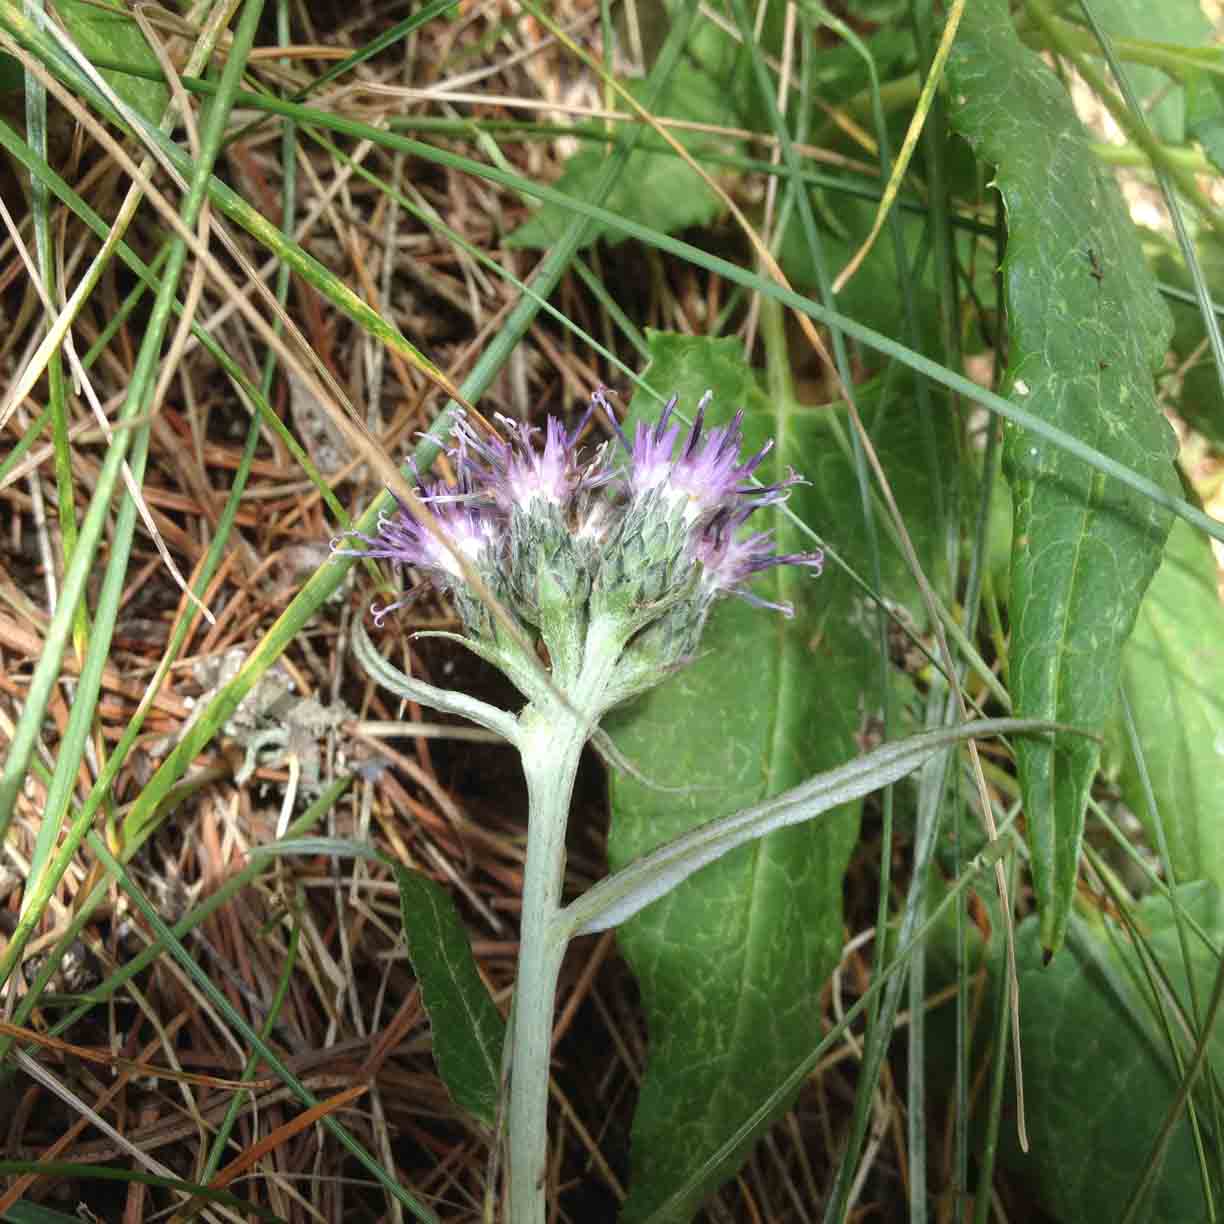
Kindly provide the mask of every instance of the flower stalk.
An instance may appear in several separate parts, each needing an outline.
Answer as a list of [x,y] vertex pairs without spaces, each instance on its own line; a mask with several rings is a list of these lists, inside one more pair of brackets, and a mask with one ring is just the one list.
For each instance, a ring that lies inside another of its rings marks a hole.
[[585,730],[569,711],[543,711],[530,706],[522,713],[522,763],[528,786],[529,816],[518,958],[511,1033],[512,1050],[508,1116],[511,1220],[525,1224],[544,1224],[546,1213],[547,1112],[549,1093],[551,1042],[556,993],[566,942],[559,925],[565,860],[565,836],[570,800],[585,737]]
[[[799,478],[792,473],[771,486],[754,483],[753,474],[771,447],[740,460],[742,413],[723,426],[705,430],[706,394],[686,435],[674,420],[675,397],[653,425],[639,425],[631,443],[621,430],[602,391],[596,391],[586,419],[571,433],[550,417],[541,448],[529,426],[499,418],[509,437],[481,436],[461,417],[449,456],[457,473],[454,485],[422,481],[417,494],[436,522],[428,530],[404,507],[380,520],[377,536],[350,534],[332,542],[335,553],[391,559],[452,596],[464,626],[463,644],[502,670],[527,700],[517,716],[406,677],[379,656],[362,630],[356,636],[357,657],[376,680],[401,694],[498,731],[520,751],[528,791],[529,813],[517,980],[510,1036],[509,1169],[512,1224],[543,1224],[546,1218],[547,1113],[552,1026],[557,984],[569,932],[561,915],[567,817],[581,753],[608,709],[646,691],[694,656],[710,609],[719,598],[733,594],[790,616],[790,606],[763,601],[748,585],[758,573],[788,563],[820,573],[821,553],[775,554],[771,534],[746,529],[755,510],[783,501]],[[604,410],[623,446],[625,461],[614,463],[607,444],[585,461],[576,444],[595,408]],[[492,615],[464,576],[471,571],[510,617]],[[420,586],[395,603],[373,610],[376,623],[414,597]]]

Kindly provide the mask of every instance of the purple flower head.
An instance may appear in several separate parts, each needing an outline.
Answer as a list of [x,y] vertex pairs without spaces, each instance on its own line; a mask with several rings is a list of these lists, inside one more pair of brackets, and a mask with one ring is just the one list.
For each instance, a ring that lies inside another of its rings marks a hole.
[[752,475],[774,446],[770,440],[757,452],[741,463],[743,411],[737,412],[729,424],[705,431],[705,411],[713,395],[708,390],[699,402],[693,423],[677,454],[676,445],[680,438],[680,426],[670,420],[679,398],[673,395],[654,425],[639,423],[630,452],[629,493],[634,498],[659,490],[671,505],[682,505],[685,521],[697,531],[746,507],[757,508],[785,500],[789,488],[802,480],[792,472],[777,484],[763,485],[752,483]]
[[454,431],[459,443],[452,454],[470,482],[501,509],[508,512],[517,506],[527,510],[534,501],[567,509],[578,494],[606,482],[611,474],[602,470],[599,459],[583,468],[580,462],[576,443],[587,418],[570,434],[553,415],[546,421],[544,446],[537,449],[532,440],[538,429],[498,414],[497,419],[509,436],[508,441],[498,436],[480,437],[464,417],[457,418]]
[[790,605],[770,603],[752,594],[747,585],[756,574],[780,564],[802,565],[819,573],[823,562],[822,552],[779,554],[772,551],[772,532],[746,533],[742,531],[756,510],[786,500],[793,485],[804,482],[792,471],[776,484],[755,484],[753,476],[773,447],[770,441],[741,462],[744,412],[738,411],[727,424],[706,430],[705,415],[713,393],[707,391],[699,401],[692,425],[685,435],[673,416],[679,398],[673,395],[654,424],[638,423],[631,446],[612,411],[602,387],[592,397],[592,403],[604,409],[630,458],[625,484],[630,507],[637,506],[647,522],[655,516],[657,504],[668,519],[679,508],[688,564],[699,568],[699,596],[705,608],[717,597],[733,594],[792,616]]
[[746,585],[757,574],[775,566],[792,564],[807,567],[817,575],[822,572],[824,555],[821,550],[803,553],[779,554],[772,551],[773,531],[738,535],[738,531],[755,508],[748,507],[737,514],[719,522],[700,536],[695,547],[697,558],[702,567],[701,585],[708,598],[734,594],[755,605],[778,611],[788,617],[793,616],[793,607],[787,603],[776,603],[765,600],[754,594]]
[[[375,537],[351,530],[330,541],[333,555],[388,559],[406,567],[414,567],[425,571],[424,587],[431,582],[443,589],[463,581],[463,572],[456,554],[473,566],[495,554],[502,534],[502,527],[496,514],[476,500],[463,480],[456,489],[440,481],[423,483],[417,491],[446,537],[446,544],[415,518],[407,506],[397,498],[397,510],[380,512]],[[376,625],[381,625],[387,614],[410,601],[423,588],[419,586],[391,605],[372,608]],[[342,542],[351,536],[365,542],[366,548],[343,547]]]
[[637,426],[631,452],[631,467],[629,477],[629,488],[632,495],[641,495],[657,488],[668,480],[673,467],[673,456],[680,429],[679,424],[668,424],[679,397],[673,395],[666,404],[657,422],[653,426],[641,421]]
[[[464,579],[473,569],[531,634],[542,634],[551,657],[581,661],[581,627],[602,618],[642,629],[659,624],[658,642],[669,643],[654,663],[691,655],[712,602],[732,594],[791,616],[791,607],[754,596],[748,584],[760,573],[778,565],[796,565],[820,573],[822,552],[776,554],[771,531],[751,531],[750,520],[757,510],[783,501],[800,478],[792,472],[773,485],[755,484],[754,475],[772,449],[770,443],[741,460],[744,414],[738,411],[727,424],[707,429],[705,417],[711,394],[702,397],[689,428],[676,421],[674,396],[655,423],[638,425],[631,445],[615,419],[602,387],[591,398],[591,406],[605,409],[628,456],[623,467],[612,467],[606,442],[590,459],[582,459],[577,446],[590,414],[571,432],[551,416],[542,430],[501,416],[497,433],[478,432],[465,417],[456,419],[450,454],[456,483],[418,480],[417,494],[436,522],[421,524],[403,502],[380,515],[374,535],[351,531],[331,542],[336,555],[386,559],[419,572],[421,582],[453,593],[468,634],[481,639],[492,633],[487,610]],[[374,609],[376,624],[416,595],[416,589],[394,604]]]

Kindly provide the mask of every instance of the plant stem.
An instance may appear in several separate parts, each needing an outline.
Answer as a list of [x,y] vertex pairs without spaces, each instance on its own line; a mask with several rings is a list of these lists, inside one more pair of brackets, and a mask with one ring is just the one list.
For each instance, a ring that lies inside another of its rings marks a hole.
[[512,1224],[543,1224],[546,1214],[547,1115],[552,1024],[557,981],[566,945],[555,919],[560,909],[565,858],[565,829],[574,781],[586,730],[571,713],[556,708],[547,712],[531,705],[522,713],[522,757],[530,804],[518,967],[514,1001],[509,1115],[511,1214]]
[[595,727],[624,640],[613,624],[596,619],[588,629],[581,672],[565,703],[552,699],[530,703],[520,715],[517,739],[528,789],[529,817],[518,966],[513,1009],[509,1113],[510,1221],[514,1224],[544,1224],[547,1213],[547,1118],[552,1027],[557,981],[567,942],[566,929],[560,918],[565,859],[565,833],[574,783],[582,749]]

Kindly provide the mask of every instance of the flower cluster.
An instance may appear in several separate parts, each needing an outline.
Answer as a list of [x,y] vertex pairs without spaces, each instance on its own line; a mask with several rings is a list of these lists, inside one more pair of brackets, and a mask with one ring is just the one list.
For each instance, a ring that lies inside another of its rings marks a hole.
[[[758,573],[778,565],[798,565],[820,573],[821,552],[776,554],[771,532],[746,530],[755,510],[783,501],[800,478],[792,472],[776,484],[760,485],[752,477],[772,447],[771,443],[741,462],[742,411],[727,424],[706,430],[707,391],[686,433],[673,416],[678,398],[672,397],[655,424],[638,424],[632,442],[623,433],[602,390],[598,390],[583,421],[571,432],[550,416],[537,446],[538,429],[498,416],[506,437],[479,432],[467,418],[458,418],[448,454],[457,476],[454,485],[422,480],[416,494],[430,514],[419,518],[403,503],[380,517],[376,536],[353,532],[331,542],[335,554],[389,559],[419,572],[422,583],[396,604],[374,610],[376,624],[429,583],[452,593],[468,634],[495,662],[510,644],[477,591],[481,586],[545,643],[555,675],[559,665],[580,666],[588,626],[617,624],[624,645],[638,649],[637,671],[658,673],[692,655],[713,601],[733,594],[791,616],[790,605],[768,602],[753,594],[748,584]],[[577,443],[596,407],[606,412],[624,450],[619,463],[607,442],[585,460]]]

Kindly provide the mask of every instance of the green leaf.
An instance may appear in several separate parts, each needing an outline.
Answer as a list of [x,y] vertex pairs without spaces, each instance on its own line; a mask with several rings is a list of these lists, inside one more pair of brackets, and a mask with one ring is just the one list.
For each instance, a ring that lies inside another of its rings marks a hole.
[[400,896],[404,938],[431,1022],[434,1054],[440,1074],[457,1105],[492,1129],[497,1113],[505,1023],[479,975],[466,930],[448,893],[430,878],[397,864],[395,870]]
[[[1092,0],[1092,11],[1102,28],[1116,37],[1197,49],[1209,43],[1213,35],[1212,27],[1205,17],[1198,0],[1112,0]],[[1183,94],[1177,83],[1158,68],[1127,63],[1126,71],[1132,85],[1145,107],[1149,123],[1160,140],[1180,144],[1184,137],[1185,108]]]
[[836,768],[817,775],[778,796],[726,817],[709,822],[668,842],[593,886],[566,908],[567,935],[595,933],[621,924],[677,887],[680,882],[739,847],[779,829],[814,820],[833,809],[858,800],[909,775],[936,756],[968,740],[997,735],[1057,730],[1054,725],[1034,721],[1004,719],[974,721],[891,741]]
[[[686,228],[710,223],[722,208],[714,192],[653,132],[643,133],[613,191],[598,201],[605,208],[664,233],[676,233]],[[738,121],[725,90],[712,78],[681,60],[674,71],[655,113],[660,116],[731,126]],[[544,249],[551,247],[573,214],[563,205],[547,201],[507,239],[508,245]],[[608,150],[597,148],[572,154],[555,186],[558,191],[586,200],[608,161]],[[679,130],[672,133],[699,161],[702,150],[738,151],[739,143]],[[592,225],[584,247],[604,237],[613,245],[624,241],[624,232]],[[641,101],[646,82],[628,82],[625,87]]]
[[[914,36],[911,21],[903,13],[907,8],[905,0],[888,0],[873,6],[857,0],[854,9],[855,26],[873,60],[880,81],[899,80],[913,70],[915,62]],[[822,121],[826,121],[828,112],[820,108],[840,104],[867,93],[871,86],[871,78],[866,62],[854,47],[840,40],[830,45],[823,45],[812,66],[815,94],[822,106],[817,109]],[[864,32],[872,26],[876,27],[872,33]]]
[[[651,1049],[634,1122],[630,1193],[623,1219],[640,1220],[671,1196],[819,1040],[819,993],[841,952],[841,878],[857,832],[857,802],[818,822],[785,829],[736,850],[697,874],[619,929],[620,944],[640,983]],[[849,581],[831,567],[818,579],[786,567],[771,572],[758,586],[762,597],[796,603],[794,620],[734,599],[718,606],[694,663],[606,725],[622,751],[651,781],[694,788],[686,795],[659,792],[617,773],[613,779],[609,854],[614,870],[694,826],[784,791],[817,771],[855,755],[872,655]],[[839,489],[847,464],[831,445],[823,413],[768,402],[743,362],[739,343],[654,334],[648,382],[662,393],[676,392],[690,413],[704,389],[713,388],[712,421],[726,420],[737,407],[745,409],[746,450],[775,435],[774,471],[759,472],[765,483],[792,464],[815,483],[797,491],[789,506],[842,544],[846,518],[854,521],[853,503],[829,497],[830,473]],[[742,1149],[673,1217],[683,1219],[738,1165]],[[780,549],[812,546],[780,521]],[[654,416],[637,397],[632,417]]]
[[[1000,1128],[1001,1160],[1054,1217],[1069,1224],[1122,1219],[1150,1158],[1158,1131],[1180,1085],[1163,1026],[1156,1018],[1136,951],[1116,924],[1109,920],[1096,927],[1074,918],[1065,952],[1045,968],[1037,923],[1030,918],[1016,930],[1029,1154],[1020,1152],[1011,1126]],[[1189,1121],[1184,1114],[1177,1123],[1153,1190],[1135,1218],[1148,1224],[1194,1224],[1208,1219]],[[1164,897],[1153,895],[1138,907],[1135,919],[1155,963],[1167,973],[1187,1017],[1192,1016],[1187,979],[1172,909]],[[1224,940],[1224,896],[1214,883],[1198,882],[1175,890],[1178,903],[1218,947]],[[1210,998],[1219,960],[1191,933],[1188,944],[1200,1007]],[[1216,1025],[1208,1061],[1217,1074],[1224,1070],[1224,1031]],[[995,986],[1004,963],[1001,941],[993,939],[989,967]],[[979,1022],[978,1035],[993,1031],[989,1015]],[[949,1007],[939,1017],[950,1028],[954,1020]],[[1211,1110],[1199,1109],[1199,1123],[1209,1123]],[[953,964],[943,966],[952,981]]]
[[[91,61],[129,65],[135,70],[161,76],[161,69],[156,57],[134,20],[122,12],[122,4],[116,3],[111,11],[85,0],[57,0],[55,8],[75,42]],[[146,119],[155,124],[159,122],[169,99],[169,89],[158,80],[152,80],[104,67],[101,74],[120,98]]]
[[1189,73],[1186,83],[1186,134],[1201,144],[1206,155],[1217,170],[1224,169],[1224,94],[1220,87],[1219,77],[1214,73],[1203,70]]
[[[1177,880],[1211,879],[1224,885],[1224,771],[1220,767],[1220,754],[1224,747],[1224,611],[1217,592],[1217,571],[1209,542],[1183,522],[1174,525],[1163,562],[1142,605],[1133,634],[1122,656],[1122,685],[1130,703]],[[1119,779],[1126,802],[1151,830],[1149,813],[1135,760],[1126,751]]]
[[[893,370],[891,382],[887,376],[855,389],[859,408],[906,525],[920,565],[934,590],[947,589],[946,523],[952,514],[957,494],[952,473],[957,471],[956,423],[950,412],[936,410],[928,423],[916,405],[912,379]],[[849,462],[840,453],[829,458],[823,477],[827,498],[839,508],[839,518],[822,528],[836,548],[865,577],[871,572],[866,538],[858,524],[861,502],[858,481]],[[892,605],[903,605],[915,627],[928,628],[928,610],[906,560],[885,529],[885,512],[877,501],[876,519],[879,525],[882,593]],[[836,409],[848,436],[851,427],[839,404]],[[932,478],[932,473],[946,477],[943,481]]]
[[[889,335],[901,335],[905,326],[905,305],[900,289],[901,277],[891,233],[886,231],[873,245],[856,273],[837,296],[837,310],[859,322]],[[826,264],[833,274],[844,268],[857,253],[870,232],[878,206],[873,202],[840,197],[831,208],[818,216]],[[802,291],[814,292],[819,284],[814,257],[808,247],[798,209],[791,214],[778,254],[779,262],[791,283]],[[924,261],[922,280],[914,286],[916,313],[921,333],[914,346],[927,353],[939,352],[938,302],[933,285],[932,260]],[[903,211],[900,219],[906,258],[912,262],[924,238],[926,219]],[[885,367],[886,357],[866,349],[861,360],[873,371]]]
[[[1007,207],[1008,243],[1004,266],[1010,334],[1008,383],[1012,400],[1175,493],[1173,434],[1155,406],[1151,372],[1163,359],[1171,327],[1114,181],[1097,165],[1069,99],[1045,63],[1017,40],[1004,0],[981,0],[967,7],[949,65],[953,121],[982,160],[997,165],[996,182]],[[1016,516],[1012,558],[1010,678],[1015,714],[1100,730],[1114,696],[1121,654],[1144,591],[1157,567],[1170,521],[1167,513],[1030,432],[1008,426],[1003,454]],[[1087,793],[1099,759],[1099,746],[1089,740],[1060,736],[1052,743],[1020,742],[1018,764],[1044,946],[1052,953],[1062,944],[1076,877]]]
[[[1209,347],[1203,343],[1206,335],[1203,316],[1195,302],[1172,301],[1170,305],[1175,329],[1170,345],[1180,372],[1180,391],[1174,402],[1177,413],[1219,447],[1224,447],[1224,392]],[[1218,302],[1224,294],[1224,242],[1213,232],[1205,228],[1195,236],[1195,253],[1212,298]],[[1149,235],[1149,240],[1156,250],[1153,266],[1158,279],[1193,293],[1193,279],[1181,253],[1173,243],[1161,236]]]

